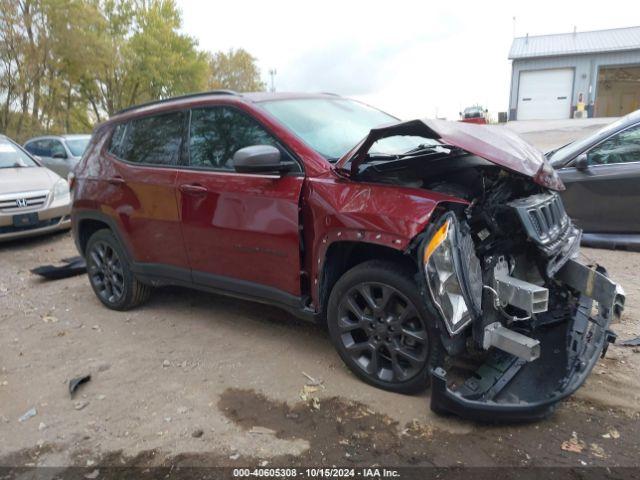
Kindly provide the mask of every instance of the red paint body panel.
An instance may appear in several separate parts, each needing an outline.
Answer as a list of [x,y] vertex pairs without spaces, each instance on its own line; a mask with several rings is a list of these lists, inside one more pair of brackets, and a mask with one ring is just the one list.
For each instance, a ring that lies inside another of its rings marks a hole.
[[[185,245],[192,270],[239,279],[269,286],[294,295],[300,296],[299,198],[304,178],[292,176],[279,178],[271,176],[251,175],[192,170],[181,170],[178,174],[178,185],[177,196]],[[196,195],[181,191],[181,185],[198,185],[206,188],[206,193]]]
[[[437,140],[460,148],[516,173],[527,176],[546,187],[563,191],[564,186],[558,176],[554,174],[542,152],[505,127],[473,124],[440,120],[426,119],[409,121],[374,129],[361,143],[341,158],[335,166],[343,169],[347,163],[351,162],[350,171],[355,173],[372,145],[379,139],[397,135],[414,135]],[[544,170],[547,174],[543,180],[541,175]]]
[[313,285],[311,292],[313,304],[317,306],[319,300],[318,284],[326,251],[333,243],[344,241],[372,243],[404,251],[414,237],[424,230],[430,221],[437,206],[444,202],[467,204],[464,200],[420,189],[402,188],[388,185],[354,182],[339,176],[333,171],[322,176],[307,180],[303,194],[303,217],[305,221],[305,244],[309,247],[305,259],[305,270],[309,272]]
[[[73,205],[74,210],[98,210],[115,221],[123,234],[122,237],[132,257],[141,262],[150,263],[162,263],[188,269],[188,262],[182,239],[181,225],[177,207],[175,190],[177,173],[176,169],[141,166],[136,166],[119,161],[104,151],[103,147],[105,139],[103,138],[85,161],[81,162],[76,172],[76,182]],[[108,180],[119,177],[125,182],[121,184],[113,184]]]

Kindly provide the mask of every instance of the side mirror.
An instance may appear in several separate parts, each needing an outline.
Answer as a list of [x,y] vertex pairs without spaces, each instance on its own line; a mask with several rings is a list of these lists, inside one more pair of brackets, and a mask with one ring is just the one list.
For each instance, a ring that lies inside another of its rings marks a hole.
[[243,148],[235,152],[233,156],[233,164],[236,171],[240,173],[269,173],[276,174],[283,173],[289,170],[291,166],[281,161],[281,154],[278,149],[270,145],[256,145]]
[[588,170],[589,166],[587,154],[585,153],[581,153],[576,159],[574,163],[575,168],[580,171],[584,171]]
[[66,153],[57,151],[59,152],[52,153],[52,158],[59,159],[66,159],[67,157]]

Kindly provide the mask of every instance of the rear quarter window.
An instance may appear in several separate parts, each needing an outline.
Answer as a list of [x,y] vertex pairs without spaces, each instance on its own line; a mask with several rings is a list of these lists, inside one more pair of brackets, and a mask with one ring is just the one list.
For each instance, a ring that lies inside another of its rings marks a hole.
[[114,129],[108,151],[120,159],[133,163],[168,166],[177,164],[179,159],[182,141],[184,121],[184,112],[173,112],[165,114],[140,118],[118,125]]

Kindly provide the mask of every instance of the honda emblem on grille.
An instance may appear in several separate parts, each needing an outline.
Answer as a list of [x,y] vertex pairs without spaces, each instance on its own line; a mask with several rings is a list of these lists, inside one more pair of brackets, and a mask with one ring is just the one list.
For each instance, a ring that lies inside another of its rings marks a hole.
[[22,208],[27,207],[27,199],[25,198],[18,198],[17,200],[16,198],[16,203],[17,207]]

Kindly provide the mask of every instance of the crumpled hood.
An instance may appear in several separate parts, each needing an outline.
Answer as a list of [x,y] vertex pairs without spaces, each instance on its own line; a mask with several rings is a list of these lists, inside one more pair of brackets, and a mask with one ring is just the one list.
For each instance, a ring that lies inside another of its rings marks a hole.
[[407,121],[372,129],[367,137],[338,161],[335,166],[342,169],[351,160],[350,170],[353,175],[365,158],[370,148],[377,140],[387,137],[401,135],[418,136],[437,140],[445,144],[452,145],[485,159],[510,171],[531,177],[536,183],[554,190],[565,190],[562,182],[541,152],[505,127],[438,120],[425,119]]

